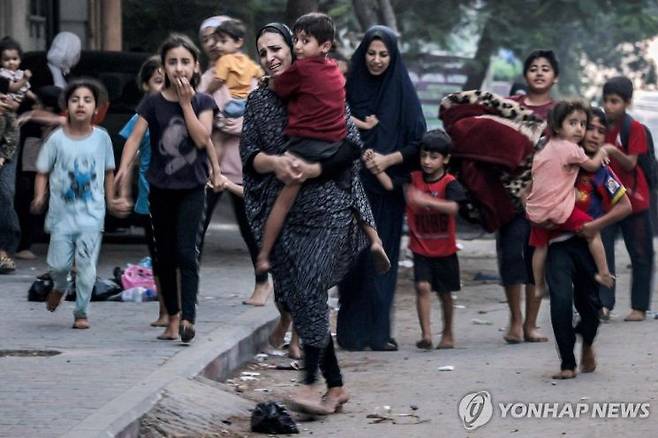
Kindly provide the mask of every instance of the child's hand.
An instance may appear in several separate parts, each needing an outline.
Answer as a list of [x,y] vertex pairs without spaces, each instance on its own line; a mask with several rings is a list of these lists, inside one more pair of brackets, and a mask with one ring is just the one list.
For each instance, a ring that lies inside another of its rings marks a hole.
[[43,212],[46,202],[46,197],[44,196],[38,196],[40,197],[35,197],[31,203],[30,210],[30,212],[37,215]]
[[23,73],[23,77],[28,80],[31,79],[32,75],[32,73],[29,69],[25,69]]
[[115,198],[110,201],[108,206],[111,214],[119,218],[124,218],[128,216],[132,211],[133,204],[131,200],[126,197],[118,197],[120,198]]
[[366,117],[364,122],[368,130],[369,129],[373,129],[379,122],[378,118],[374,115],[370,115]]
[[0,158],[0,167],[3,167],[6,161],[5,158]]
[[195,93],[191,85],[187,79],[183,77],[184,78],[177,78],[175,83],[176,87],[176,90],[180,105],[191,104],[191,100]]
[[114,186],[115,192],[118,192],[122,188],[123,182],[126,178],[128,170],[121,166],[114,176]]
[[216,193],[221,192],[227,189],[230,182],[227,177],[218,172],[211,175],[207,185]]

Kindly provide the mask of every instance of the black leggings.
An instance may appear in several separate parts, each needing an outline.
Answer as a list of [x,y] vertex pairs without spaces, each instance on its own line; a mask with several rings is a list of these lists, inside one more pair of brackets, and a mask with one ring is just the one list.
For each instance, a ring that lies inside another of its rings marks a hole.
[[326,381],[328,388],[339,387],[343,386],[342,377],[335,352],[333,339],[329,334],[329,341],[326,347],[320,348],[304,344],[303,348],[305,357],[304,356],[305,369],[304,384],[311,385],[315,383],[317,379],[317,370],[320,369]]
[[[201,236],[205,210],[205,192],[203,187],[191,189],[162,189],[151,186],[149,198],[157,259],[157,269],[166,310],[170,316],[176,315],[182,307],[181,319],[194,323],[199,282],[199,244]],[[177,273],[180,272],[181,295],[181,306],[179,306]]]
[[[244,200],[240,197],[234,194],[229,192],[230,197],[232,204],[234,213],[239,227],[240,233],[248,249],[253,265],[255,265],[256,258],[258,254],[259,249],[248,222],[246,215]],[[200,248],[203,248],[203,243],[207,229],[212,219],[212,215],[216,205],[224,192],[215,192],[211,189],[207,189],[206,193],[207,203],[205,220],[203,226],[203,233]],[[266,282],[268,278],[268,273],[262,274],[255,274],[255,281],[257,284]]]

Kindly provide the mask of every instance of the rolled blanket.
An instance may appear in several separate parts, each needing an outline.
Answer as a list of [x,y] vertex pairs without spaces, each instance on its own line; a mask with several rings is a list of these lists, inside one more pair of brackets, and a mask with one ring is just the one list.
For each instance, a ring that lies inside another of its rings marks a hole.
[[454,144],[453,156],[458,164],[457,171],[458,177],[480,210],[482,226],[488,231],[494,231],[509,221],[519,211],[523,209],[520,198],[521,194],[531,182],[530,170],[535,149],[546,127],[546,123],[530,111],[511,100],[505,99],[492,93],[478,90],[471,90],[448,95],[442,100],[439,115]]

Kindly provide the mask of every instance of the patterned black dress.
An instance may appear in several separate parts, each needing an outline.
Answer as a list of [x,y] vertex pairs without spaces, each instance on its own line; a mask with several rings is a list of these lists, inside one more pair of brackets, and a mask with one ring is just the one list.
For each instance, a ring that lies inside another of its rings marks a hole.
[[[374,227],[375,223],[367,198],[358,176],[359,162],[355,161],[353,166],[350,189],[340,188],[333,180],[307,181],[302,187],[288,216],[271,255],[272,274],[276,302],[292,314],[295,327],[304,344],[324,349],[329,339],[329,311],[326,292],[343,278],[360,252],[370,245],[356,218]],[[244,120],[240,148],[243,163],[244,195],[247,217],[257,242],[261,241],[264,224],[273,204],[283,185],[273,174],[259,174],[253,169],[252,160],[260,152],[275,155],[283,153],[286,140],[284,130],[287,124],[287,112],[284,104],[270,89],[263,87],[251,93],[248,99]],[[351,121],[347,109],[348,138],[357,145],[362,145],[358,131]]]

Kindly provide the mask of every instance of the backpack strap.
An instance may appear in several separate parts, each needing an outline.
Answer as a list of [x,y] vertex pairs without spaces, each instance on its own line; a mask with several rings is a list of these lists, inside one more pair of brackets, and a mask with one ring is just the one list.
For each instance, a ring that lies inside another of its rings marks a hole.
[[620,139],[625,153],[629,152],[628,151],[629,141],[630,130],[633,119],[627,112],[622,121],[620,129]]

